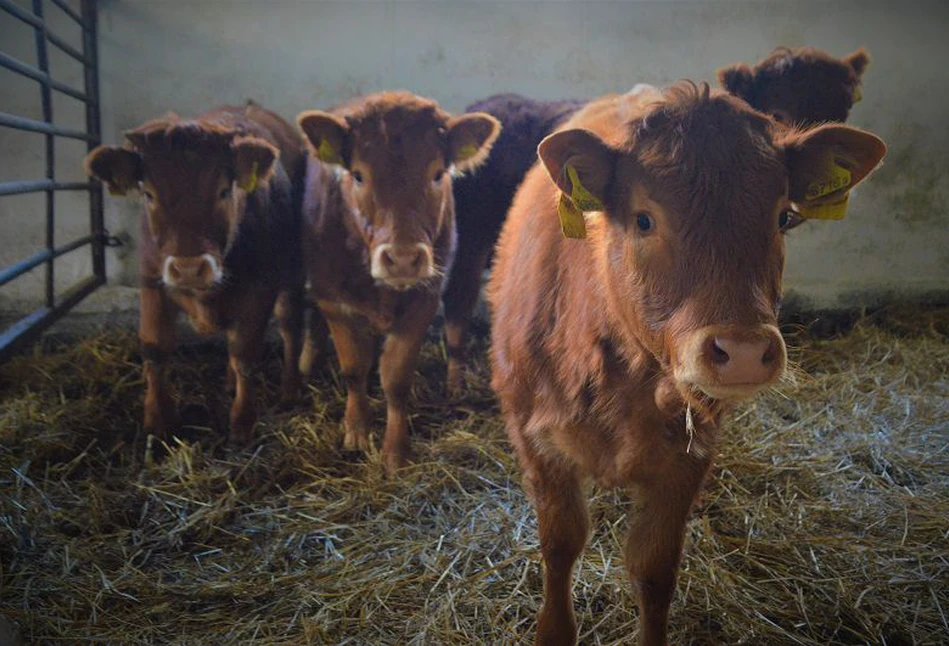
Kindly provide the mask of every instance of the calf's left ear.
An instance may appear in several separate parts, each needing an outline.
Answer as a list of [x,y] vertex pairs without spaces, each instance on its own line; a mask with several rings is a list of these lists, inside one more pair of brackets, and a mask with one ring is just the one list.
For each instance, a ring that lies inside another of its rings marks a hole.
[[845,56],[842,60],[846,63],[853,69],[858,78],[861,77],[870,63],[870,57],[865,48],[862,47],[857,50]]
[[235,139],[231,146],[234,158],[235,181],[240,188],[249,193],[253,192],[262,184],[268,181],[274,170],[274,165],[280,151],[266,140],[256,137],[240,137]]
[[751,67],[744,63],[734,63],[717,70],[717,77],[722,88],[732,95],[742,99],[750,104],[754,95],[754,73]]
[[458,170],[462,172],[476,168],[487,159],[491,149],[501,130],[500,122],[494,117],[485,113],[469,113],[450,119],[448,123],[448,137],[449,161]]
[[839,124],[828,124],[801,132],[789,132],[784,144],[789,172],[789,198],[798,205],[803,218],[824,219],[842,219],[845,213],[849,191],[864,179],[879,165],[887,150],[885,143],[877,136],[859,129]]

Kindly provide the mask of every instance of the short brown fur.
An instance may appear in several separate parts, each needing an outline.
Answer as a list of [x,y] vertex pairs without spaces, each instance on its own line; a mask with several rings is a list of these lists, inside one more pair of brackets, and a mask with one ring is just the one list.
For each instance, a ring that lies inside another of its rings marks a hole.
[[[284,348],[283,397],[295,399],[301,384],[296,366],[302,338],[303,277],[299,237],[299,211],[290,176],[299,183],[303,153],[302,140],[285,120],[253,103],[243,106],[224,106],[187,121],[172,113],[127,132],[125,148],[103,146],[90,153],[86,161],[87,172],[107,182],[111,191],[120,194],[140,188],[145,198],[140,251],[141,296],[140,329],[146,386],[144,426],[163,438],[176,429],[178,420],[168,378],[168,360],[175,347],[174,323],[180,310],[186,312],[196,330],[203,334],[226,332],[229,346],[228,383],[237,390],[230,414],[231,439],[242,445],[250,440],[256,420],[254,374],[270,312],[276,308]],[[212,257],[221,270],[219,279],[205,281],[201,288],[168,284],[168,267],[193,267],[196,258]]]
[[[840,125],[808,132],[785,130],[735,97],[683,82],[664,91],[658,101],[650,95],[606,97],[589,104],[540,145],[541,164],[535,165],[518,192],[500,238],[497,259],[487,292],[492,308],[492,383],[499,395],[506,424],[536,509],[545,568],[545,601],[537,622],[537,644],[573,644],[577,633],[570,592],[572,566],[583,550],[590,527],[583,491],[585,481],[631,489],[635,501],[626,548],[626,565],[640,609],[640,645],[666,644],[666,626],[688,513],[710,466],[722,417],[734,401],[709,396],[700,385],[679,378],[690,338],[701,331],[775,336],[784,246],[779,215],[790,206],[789,181],[803,172],[799,157],[831,151],[852,166],[857,180],[876,166],[885,149],[876,137]],[[574,166],[583,185],[605,205],[605,212],[587,217],[588,239],[563,238],[556,213],[560,190],[571,191],[565,165]],[[777,365],[768,380],[740,395],[748,396],[780,375]],[[848,148],[839,142],[851,134],[861,142]],[[653,227],[642,230],[640,215],[646,215]]]
[[[373,95],[328,113],[304,112],[297,119],[310,144],[304,203],[304,247],[312,297],[328,323],[347,385],[344,448],[363,450],[368,449],[369,409],[366,387],[374,353],[373,339],[380,334],[385,337],[379,368],[387,403],[387,421],[383,449],[387,470],[394,471],[405,463],[408,450],[408,401],[422,339],[438,307],[444,277],[451,264],[455,242],[454,206],[450,168],[466,170],[482,162],[498,133],[498,122],[487,115],[472,114],[452,117],[432,101],[404,92],[389,92]],[[409,279],[387,275],[379,266],[383,248],[425,249],[426,270]],[[315,311],[307,347],[321,346],[326,327]],[[317,351],[308,348],[304,368],[308,370]]]

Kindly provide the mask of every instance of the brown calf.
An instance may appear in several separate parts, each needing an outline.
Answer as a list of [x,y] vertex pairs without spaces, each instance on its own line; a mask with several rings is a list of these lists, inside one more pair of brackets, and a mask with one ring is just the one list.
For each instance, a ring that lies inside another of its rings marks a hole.
[[[536,148],[540,140],[587,102],[578,100],[539,102],[514,94],[501,94],[472,104],[467,110],[486,112],[500,119],[503,129],[488,159],[478,172],[461,178],[455,183],[458,236],[458,251],[444,294],[446,343],[449,355],[448,392],[457,393],[462,388],[466,363],[467,333],[481,284],[481,276],[491,257],[496,240],[517,188],[536,159]],[[870,62],[863,48],[839,61],[811,47],[797,50],[781,49],[753,69],[740,63],[719,70],[719,78],[726,89],[780,120],[802,124],[814,124],[829,120],[844,121],[858,93],[860,75]]]
[[865,49],[861,48],[838,60],[822,50],[810,47],[791,49],[781,47],[753,67],[743,63],[735,63],[718,70],[717,75],[721,86],[729,92],[743,99],[756,109],[771,114],[780,122],[787,124],[805,125],[828,121],[845,122],[853,105],[860,100],[861,78],[871,60]]
[[253,372],[262,346],[265,329],[276,303],[284,351],[282,396],[293,399],[301,386],[297,366],[302,334],[303,274],[299,235],[300,217],[288,172],[298,180],[302,172],[303,142],[290,125],[274,114],[252,103],[244,107],[222,107],[187,121],[172,113],[125,133],[126,146],[100,146],[86,157],[87,172],[107,183],[111,193],[123,195],[130,189],[140,189],[145,203],[140,252],[141,294],[140,331],[146,383],[144,426],[162,438],[177,427],[177,415],[169,387],[167,361],[175,346],[174,324],[180,310],[186,312],[198,333],[227,332],[229,352],[228,380],[237,387],[230,413],[231,440],[241,444],[250,441],[256,418]]
[[[591,103],[539,145],[540,165],[535,165],[520,188],[502,232],[488,294],[493,311],[492,380],[538,516],[540,544],[545,564],[545,601],[537,625],[537,644],[573,644],[577,633],[570,592],[572,569],[588,538],[589,523],[582,485],[591,479],[603,486],[631,488],[637,503],[625,551],[626,565],[640,607],[640,644],[663,644],[688,513],[709,469],[723,414],[736,403],[780,379],[785,366],[786,349],[776,325],[784,257],[784,236],[792,201],[815,210],[820,203],[838,201],[877,165],[886,149],[877,137],[843,125],[821,126],[808,131],[784,129],[737,98],[683,81],[664,91],[609,97]],[[574,203],[589,211],[586,239],[564,239],[557,219],[560,199],[568,220]]]
[[[388,408],[383,453],[387,469],[393,471],[404,464],[408,447],[407,405],[418,355],[425,332],[438,307],[444,276],[452,261],[455,244],[454,202],[452,192],[452,174],[474,168],[484,160],[499,131],[498,121],[486,114],[466,114],[453,118],[432,101],[403,92],[388,92],[373,95],[330,113],[313,111],[300,114],[297,120],[310,145],[304,202],[304,249],[312,297],[329,324],[348,392],[345,420],[344,448],[365,450],[368,446],[369,403],[366,391],[368,374],[372,364],[374,335],[386,335],[379,368]],[[317,343],[321,330],[310,330],[307,346]]]

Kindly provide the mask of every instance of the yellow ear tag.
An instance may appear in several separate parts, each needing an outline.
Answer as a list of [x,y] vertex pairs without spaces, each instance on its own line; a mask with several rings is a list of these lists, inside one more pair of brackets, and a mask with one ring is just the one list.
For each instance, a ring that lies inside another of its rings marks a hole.
[[459,148],[458,152],[458,156],[456,161],[463,161],[468,159],[476,155],[478,151],[478,148],[472,144],[465,144]]
[[862,100],[862,92],[861,87],[862,86],[858,85],[854,87],[852,98],[852,104],[855,104]]
[[810,205],[806,204],[798,205],[800,216],[806,219],[839,220],[844,219],[849,198],[849,194],[845,194],[840,200],[830,203],[822,203]]
[[320,143],[317,150],[317,156],[321,161],[332,164],[342,165],[343,161],[336,150],[326,138],[320,140]]
[[258,183],[258,162],[254,161],[252,164],[251,170],[247,178],[241,183],[239,185],[245,192],[250,193],[254,192],[256,190]]
[[605,209],[601,201],[591,194],[582,184],[574,167],[568,164],[566,167],[568,176],[571,182],[572,189],[571,194],[571,198],[576,207],[583,211],[601,211]]
[[839,165],[834,161],[832,153],[828,152],[823,161],[823,167],[819,172],[818,179],[808,184],[805,193],[805,199],[810,201],[849,187],[851,182],[851,174],[849,170]]
[[585,220],[583,214],[566,194],[561,193],[558,208],[559,219],[564,237],[579,239],[586,237],[586,233]]

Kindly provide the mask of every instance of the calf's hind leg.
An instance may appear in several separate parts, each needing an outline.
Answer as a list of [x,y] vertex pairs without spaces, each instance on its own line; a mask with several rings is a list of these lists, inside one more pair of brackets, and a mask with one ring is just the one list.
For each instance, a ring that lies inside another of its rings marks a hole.
[[229,366],[235,377],[235,393],[230,412],[231,442],[239,446],[247,445],[251,441],[253,429],[257,420],[255,378],[262,349],[267,325],[270,315],[274,308],[277,294],[273,292],[256,294],[246,300],[249,305],[228,333]]
[[491,249],[473,249],[462,246],[458,251],[443,297],[445,317],[445,332],[447,349],[449,357],[448,363],[447,390],[450,395],[458,395],[463,389],[465,372],[467,368],[467,336],[473,314],[481,287],[481,275],[487,265]]

